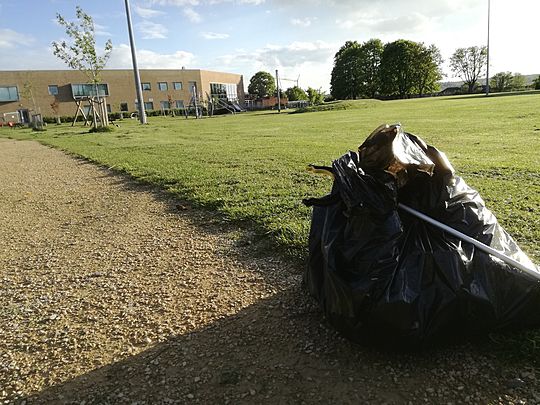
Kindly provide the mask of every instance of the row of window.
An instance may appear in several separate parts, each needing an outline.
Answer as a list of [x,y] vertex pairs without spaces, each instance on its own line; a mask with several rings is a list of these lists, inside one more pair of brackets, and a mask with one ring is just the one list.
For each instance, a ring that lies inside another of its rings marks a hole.
[[[87,96],[92,95],[96,92],[93,89],[94,85],[90,84],[81,84],[73,85],[72,83],[72,89],[77,85],[77,89],[76,91],[78,96]],[[59,90],[58,89],[58,85],[48,85],[48,95],[57,95]],[[157,82],[159,91],[168,91],[169,87],[167,82]],[[100,95],[108,95],[108,86],[105,84],[99,84],[100,89],[99,90]],[[177,90],[183,90],[183,82],[172,82],[172,89]],[[151,83],[147,82],[141,82],[142,90],[151,91]],[[196,82],[189,82],[189,88],[191,89],[196,88]],[[75,92],[73,92],[74,98],[75,96]]]
[[[101,84],[71,84],[72,95],[75,99],[85,97],[89,97],[97,95],[102,96],[109,96],[109,91],[108,84],[103,83]],[[0,102],[19,101],[19,94],[17,86],[0,86]],[[59,86],[52,84],[48,86],[48,94],[55,96],[59,94]],[[167,82],[157,82],[159,91],[168,91],[169,87]],[[182,90],[183,86],[182,82],[172,82],[172,89],[177,90]],[[197,85],[195,81],[189,81],[189,88],[192,93],[196,91]],[[151,91],[151,83],[147,82],[142,82],[142,90]],[[175,107],[179,109],[183,107]]]
[[[157,82],[158,90],[163,91],[167,91],[169,90],[169,86],[167,82]],[[142,82],[141,85],[143,91],[151,91],[152,87],[150,82]],[[183,88],[183,83],[181,82],[172,82],[172,89],[175,90],[182,90]],[[190,91],[193,91],[197,86],[195,81],[190,81],[189,83],[189,87]]]
[[[172,103],[168,101],[160,101],[160,109],[167,110],[173,108],[180,109],[184,109],[184,100],[174,100]],[[145,110],[154,110],[154,105],[153,101],[147,101],[149,102],[144,102],[144,106]],[[120,103],[120,111],[125,112],[129,111],[128,103]],[[135,102],[135,110],[138,110],[138,102]]]
[[[102,96],[108,96],[109,94],[108,84],[104,83],[98,84],[83,83],[81,84],[71,84],[72,95],[74,99],[85,97],[89,97],[97,95]],[[54,96],[58,95],[59,91],[58,85],[48,85],[48,94]]]
[[[164,110],[168,110],[172,108],[170,101],[160,101],[160,108]],[[184,109],[184,104],[183,100],[175,100],[173,104],[175,109]],[[120,112],[129,112],[128,103],[120,103]],[[144,102],[145,110],[154,110],[154,102]],[[84,105],[83,110],[87,115],[90,114],[91,109],[90,105]],[[111,105],[107,104],[106,106],[107,112],[112,113]],[[138,104],[139,103],[135,102],[135,110],[138,110]]]

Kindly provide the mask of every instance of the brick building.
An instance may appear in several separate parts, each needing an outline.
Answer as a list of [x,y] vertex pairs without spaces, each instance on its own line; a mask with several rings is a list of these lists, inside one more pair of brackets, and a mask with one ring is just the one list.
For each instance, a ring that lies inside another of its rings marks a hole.
[[[95,93],[95,86],[89,84],[86,76],[82,72],[74,70],[37,70],[35,71],[0,71],[0,122],[4,118],[4,114],[18,112],[21,117],[25,117],[35,109],[44,116],[55,116],[54,107],[58,110],[58,115],[65,116],[76,115],[76,100]],[[216,97],[244,104],[244,88],[242,75],[220,72],[191,69],[149,69],[140,71],[144,102],[147,110],[159,110],[173,108],[182,108],[188,105],[194,93],[200,98],[206,100],[208,96]],[[107,108],[109,112],[132,112],[137,110],[133,70],[125,70],[104,70],[101,74],[102,83],[98,85],[98,92],[106,97]]]

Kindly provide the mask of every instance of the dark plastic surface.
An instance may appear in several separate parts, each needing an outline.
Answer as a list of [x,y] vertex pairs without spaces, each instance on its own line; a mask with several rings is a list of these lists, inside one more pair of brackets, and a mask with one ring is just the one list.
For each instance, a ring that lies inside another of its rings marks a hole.
[[513,240],[502,228],[476,191],[466,185],[463,179],[456,175],[446,156],[413,135],[403,132],[400,126],[378,128],[356,152],[350,152],[333,162],[332,169],[335,178],[331,193],[319,199],[308,199],[303,202],[314,207],[309,242],[309,259],[304,278],[305,284],[310,293],[319,303],[329,322],[344,335],[355,341],[384,342],[400,346],[421,346],[433,342],[511,327],[530,327],[540,325],[540,283],[468,243],[464,242],[421,220],[397,209],[397,203],[401,202],[498,250],[528,266],[535,267]]

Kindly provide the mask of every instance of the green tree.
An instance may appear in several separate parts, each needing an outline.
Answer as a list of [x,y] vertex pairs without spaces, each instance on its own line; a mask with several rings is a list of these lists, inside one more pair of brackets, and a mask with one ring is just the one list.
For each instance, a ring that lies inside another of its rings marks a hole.
[[511,72],[500,72],[491,77],[489,83],[490,89],[495,92],[509,91],[512,87],[513,77]]
[[487,64],[487,48],[484,46],[480,47],[476,46],[465,48],[458,48],[450,58],[450,68],[457,76],[461,78],[468,87],[468,92],[473,93],[475,85]]
[[[72,22],[68,21],[57,12],[56,19],[59,25],[64,27],[66,33],[70,39],[69,43],[65,41],[58,42],[56,41],[52,42],[53,54],[66,63],[70,68],[82,71],[87,77],[90,83],[94,84],[96,98],[99,103],[100,97],[96,86],[101,82],[100,73],[104,68],[110,56],[112,49],[112,43],[110,39],[106,41],[103,54],[100,56],[97,51],[95,37],[95,27],[92,17],[84,12],[81,7],[76,6],[76,14],[77,22]],[[94,127],[98,126],[94,113]]]
[[539,90],[540,90],[540,75],[535,79],[534,79],[532,83],[534,88],[534,89]]
[[381,87],[381,91],[384,95],[391,96],[397,96],[404,98],[414,92],[416,78],[418,75],[414,68],[415,58],[418,54],[418,44],[412,41],[404,40],[399,40],[385,44],[381,60],[380,73]]
[[438,49],[434,44],[427,47],[422,43],[401,39],[390,43],[385,44],[380,67],[381,93],[388,96],[397,96],[404,98],[414,94],[420,95],[438,90],[439,86],[438,82],[442,77],[442,72],[440,66],[442,62],[442,58]]
[[384,46],[380,39],[371,39],[361,45],[359,65],[359,78],[361,95],[368,98],[374,98],[380,90],[380,75],[379,73],[381,60]]
[[308,96],[304,90],[297,86],[292,86],[294,87],[288,88],[285,92],[285,94],[289,101],[308,100]]
[[433,44],[426,48],[421,42],[416,48],[417,54],[415,58],[415,85],[417,94],[421,95],[434,92],[439,90],[440,86],[439,82],[442,78],[442,72],[441,67],[443,60],[439,49]]
[[357,41],[347,41],[334,56],[334,66],[331,75],[331,94],[336,99],[357,99],[361,94],[360,72],[361,46]]
[[249,94],[255,95],[260,98],[272,95],[276,92],[276,87],[274,77],[270,73],[263,71],[258,71],[255,75],[251,77],[250,82],[248,89]]
[[308,102],[312,105],[316,105],[321,104],[324,102],[324,98],[325,94],[320,90],[317,90],[311,87],[308,87],[307,92],[306,90]]
[[20,92],[20,96],[28,102],[31,106],[30,110],[34,112],[35,113],[40,113],[39,109],[36,104],[34,94],[34,88],[33,84],[29,81],[28,80],[23,83],[23,87]]
[[519,73],[515,73],[512,78],[512,82],[511,89],[514,90],[520,90],[524,89],[526,85],[526,81],[524,77],[524,76]]

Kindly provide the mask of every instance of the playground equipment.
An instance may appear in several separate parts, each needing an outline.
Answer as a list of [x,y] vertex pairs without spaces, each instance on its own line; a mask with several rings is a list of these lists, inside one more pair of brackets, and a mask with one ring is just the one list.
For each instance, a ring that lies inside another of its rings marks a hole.
[[[84,124],[85,126],[90,124],[90,116],[93,120],[94,124],[96,126],[99,121],[103,127],[109,125],[109,120],[107,111],[106,106],[105,98],[100,98],[92,96],[86,96],[82,97],[77,97],[76,102],[77,109],[72,124],[73,127],[77,121],[79,114],[84,118]],[[88,111],[85,113],[83,106],[84,102],[88,103]]]

